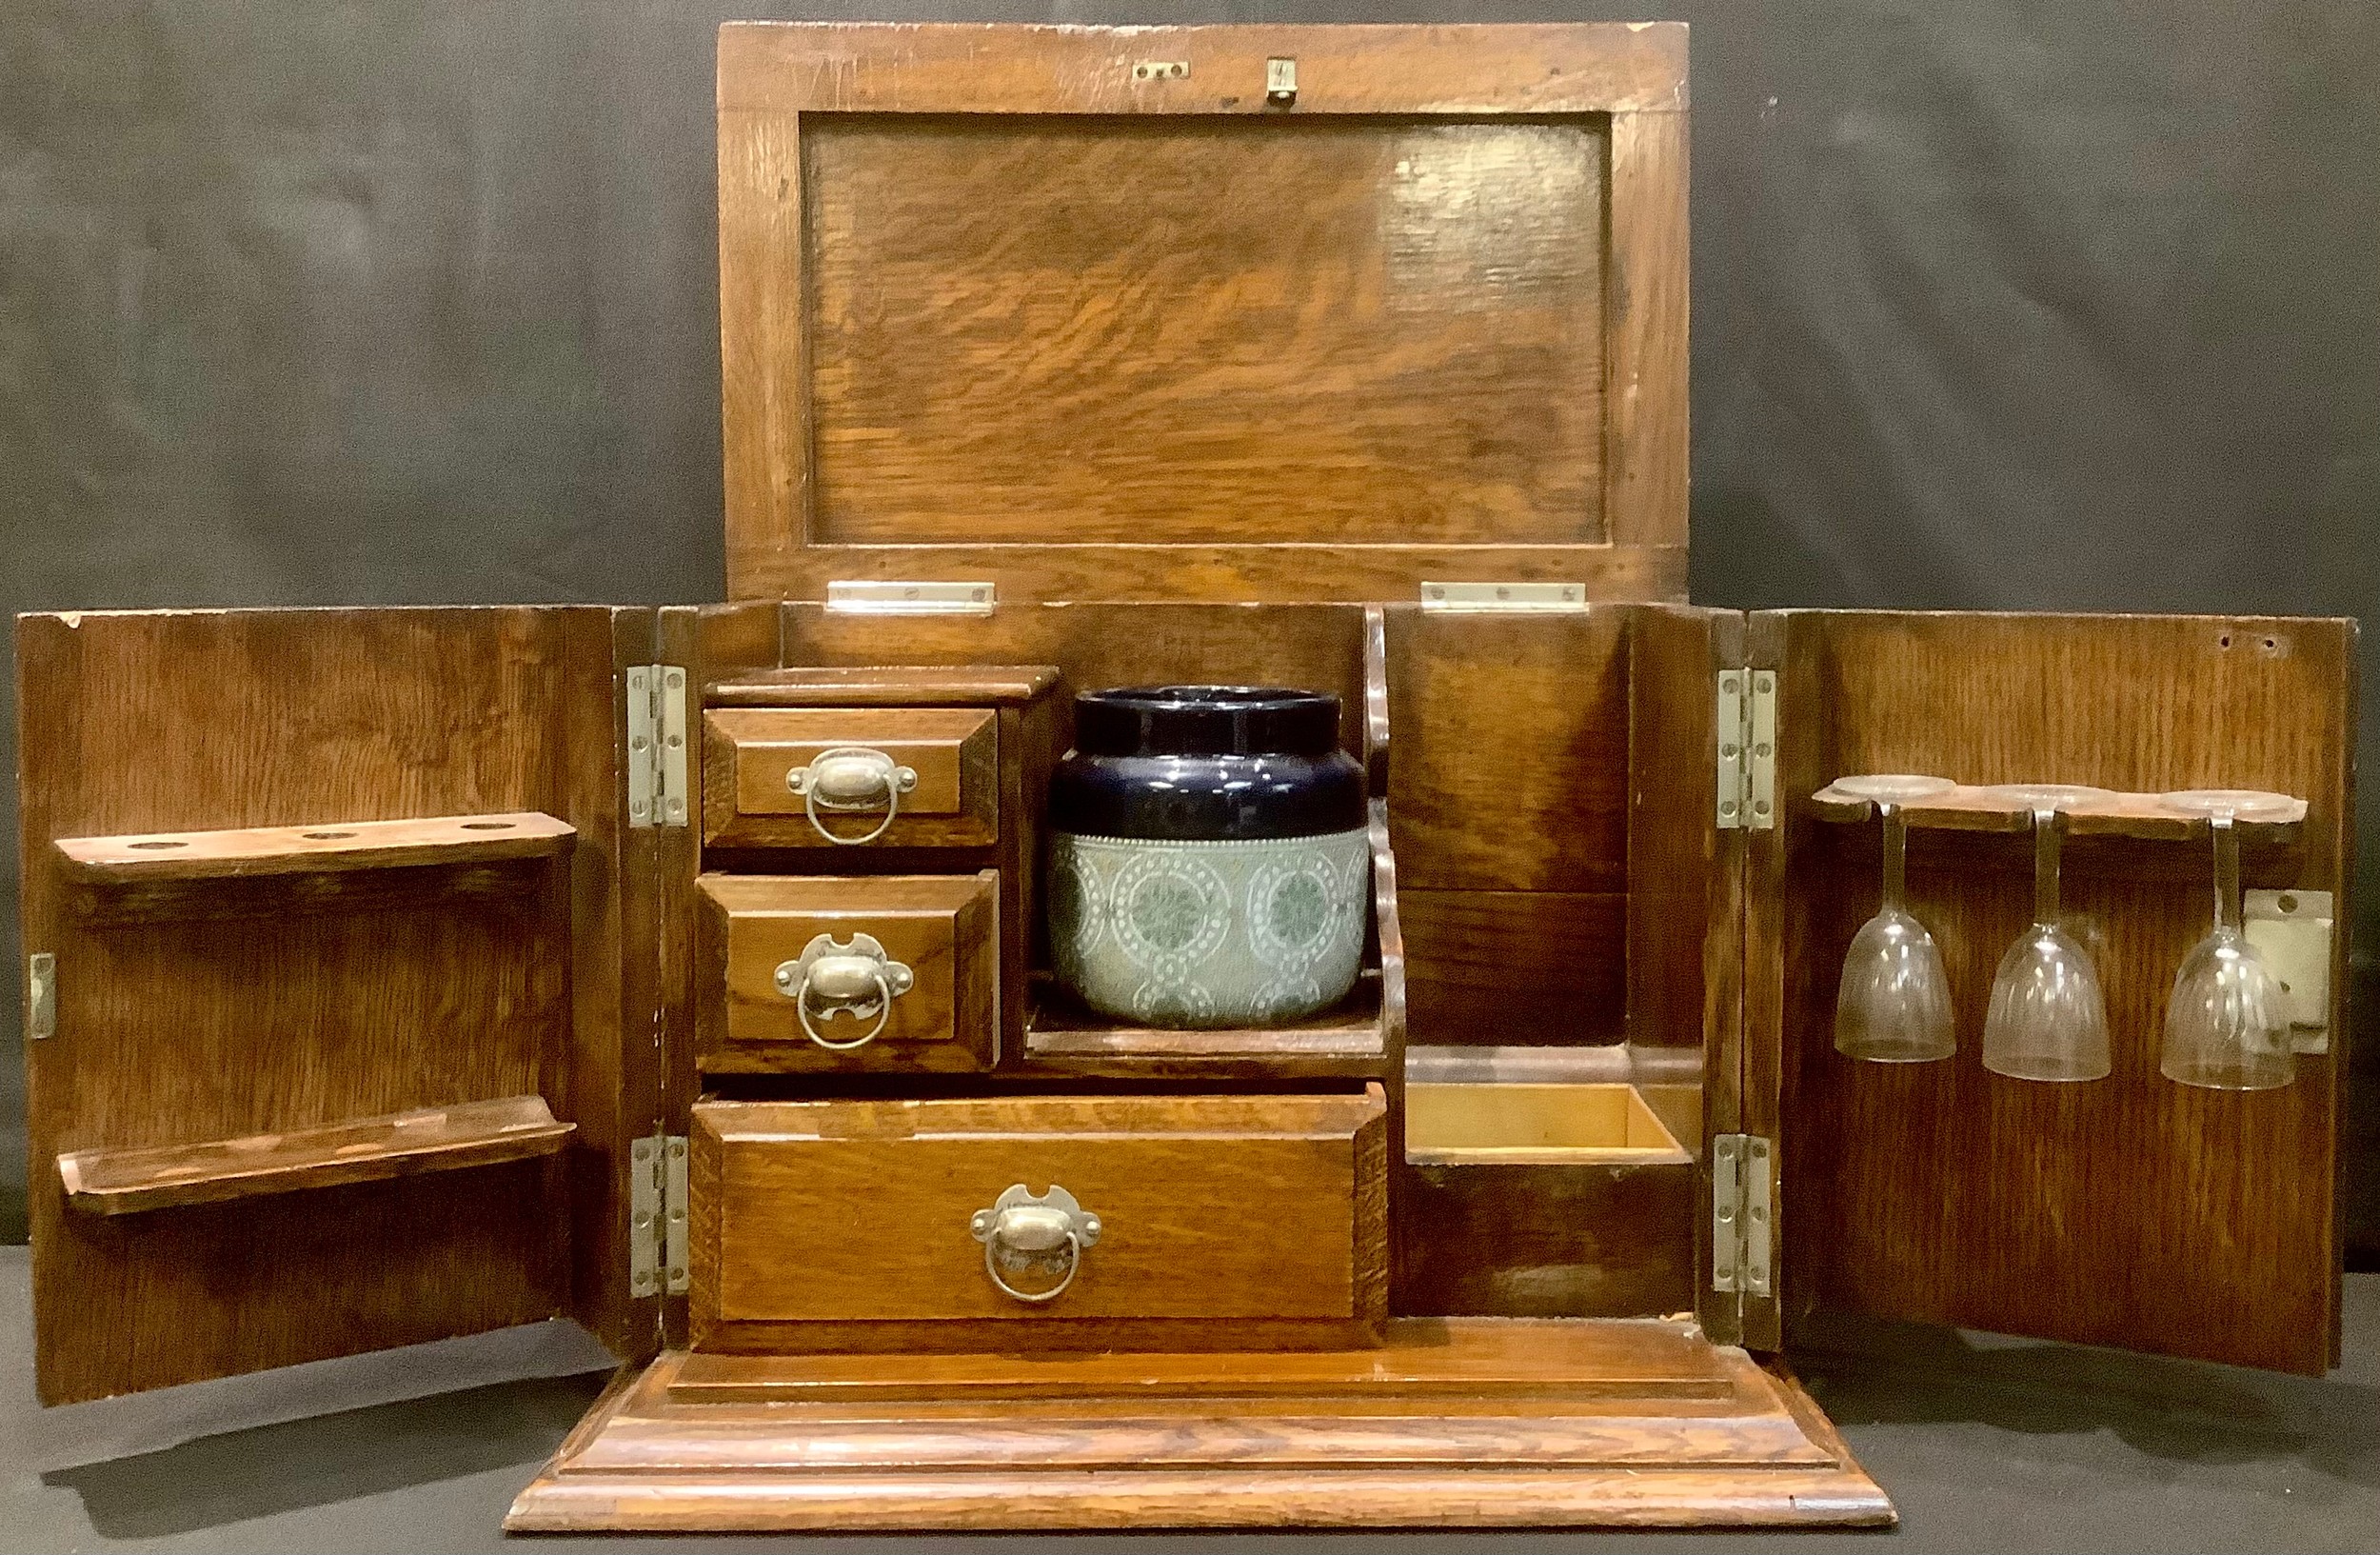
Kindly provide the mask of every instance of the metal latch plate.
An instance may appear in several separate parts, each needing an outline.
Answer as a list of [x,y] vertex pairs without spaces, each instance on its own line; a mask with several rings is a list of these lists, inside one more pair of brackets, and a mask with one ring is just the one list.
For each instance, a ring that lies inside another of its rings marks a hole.
[[50,951],[30,954],[28,962],[28,1000],[26,1031],[30,1041],[50,1038],[55,1032],[55,955]]

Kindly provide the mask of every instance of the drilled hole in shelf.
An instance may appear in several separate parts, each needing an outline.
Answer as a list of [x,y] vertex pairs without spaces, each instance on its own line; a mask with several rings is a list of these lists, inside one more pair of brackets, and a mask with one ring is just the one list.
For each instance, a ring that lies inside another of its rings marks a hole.
[[187,842],[181,840],[163,839],[131,843],[128,847],[141,850],[157,850],[182,847],[188,846]]
[[355,833],[348,830],[320,830],[304,832],[302,836],[307,840],[335,840],[354,837]]
[[2219,639],[2219,646],[2224,648],[2228,648],[2231,646],[2232,640],[2231,633],[2223,633]]
[[2283,913],[2290,913],[2295,911],[2297,907],[2297,900],[2293,895],[2284,894],[2278,898],[2277,906]]
[[516,823],[492,821],[462,823],[462,829],[484,830],[492,830],[512,829]]

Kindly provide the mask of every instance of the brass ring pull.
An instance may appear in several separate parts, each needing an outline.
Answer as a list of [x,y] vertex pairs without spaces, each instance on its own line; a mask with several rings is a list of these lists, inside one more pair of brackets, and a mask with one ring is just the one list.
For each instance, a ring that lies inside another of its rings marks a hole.
[[[1081,1269],[1083,1252],[1098,1241],[1102,1226],[1098,1216],[1084,1211],[1068,1190],[1053,1183],[1046,1193],[1036,1198],[1021,1182],[1004,1190],[991,1207],[976,1211],[970,1220],[971,1234],[984,1246],[984,1270],[997,1288],[1014,1300],[1035,1306],[1054,1301],[1072,1286]],[[1063,1249],[1064,1276],[1047,1289],[1032,1291],[1018,1288],[1002,1273],[1002,1263],[1044,1261]]]
[[[886,753],[864,747],[842,747],[822,751],[805,767],[793,768],[787,775],[788,789],[804,797],[804,813],[817,833],[834,845],[856,846],[875,841],[887,830],[897,816],[900,794],[913,790],[919,779],[914,768],[898,764]],[[860,835],[841,835],[828,827],[820,811],[853,812],[872,810],[880,802],[884,807],[883,817],[871,830]]]
[[[847,1051],[865,1046],[883,1033],[888,1024],[893,1001],[914,986],[914,972],[905,965],[891,959],[873,936],[857,932],[848,944],[840,944],[823,932],[810,941],[798,960],[783,962],[775,969],[774,982],[779,990],[794,1001],[798,1020],[807,1038],[820,1047],[831,1051]],[[812,1001],[814,993],[823,1005],[819,1018],[828,1021],[844,1012],[863,1020],[873,1010],[874,1022],[861,1036],[838,1041],[823,1035],[813,1021]]]

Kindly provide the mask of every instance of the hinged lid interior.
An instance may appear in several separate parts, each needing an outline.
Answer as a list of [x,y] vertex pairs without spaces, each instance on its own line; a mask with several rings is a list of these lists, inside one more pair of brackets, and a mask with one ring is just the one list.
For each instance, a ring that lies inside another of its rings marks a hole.
[[1686,476],[1684,30],[1682,26],[1060,28],[736,24],[722,31],[719,93],[728,568],[731,596],[821,599],[832,581],[991,582],[1008,599],[1411,599],[1422,581],[1577,581],[1596,599],[1683,594]]

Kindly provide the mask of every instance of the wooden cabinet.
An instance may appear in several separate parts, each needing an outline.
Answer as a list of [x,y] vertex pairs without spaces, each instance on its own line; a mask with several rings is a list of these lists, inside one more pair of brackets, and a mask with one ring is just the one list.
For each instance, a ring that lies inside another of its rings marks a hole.
[[991,1067],[997,1055],[1000,944],[995,870],[969,876],[704,876],[696,954],[704,997],[699,1028],[703,1067],[709,1072],[851,1067],[981,1070]]
[[764,1353],[817,1350],[967,1351],[1344,1347],[1373,1343],[1387,1311],[1386,1103],[1378,1084],[1359,1094],[1055,1097],[697,1104],[693,1136],[695,1347]]
[[[637,1364],[515,1507],[521,1528],[1877,1522],[1891,1507],[1775,1357],[1795,1314],[1817,1305],[2319,1373],[2337,1354],[2335,1212],[2353,737],[2352,623],[2281,619],[1716,610],[1686,605],[1685,40],[1682,27],[1009,29],[752,24],[722,32],[719,87],[727,603],[690,607],[41,614],[19,623],[34,1288],[43,1399],[62,1403],[565,1316]],[[1072,689],[1204,681],[1329,690],[1371,789],[1364,969],[1342,1006],[1277,1029],[1136,1028],[1074,1007],[1050,980],[1040,887],[1047,776],[1069,744]],[[2293,1082],[2252,1094],[2181,1087],[2158,1071],[2165,989],[2208,916],[2208,825],[2155,796],[2205,787],[2278,789],[2293,807],[2240,827],[2242,873],[2291,946]],[[2072,823],[2064,916],[2105,981],[2111,1073],[2057,1087],[1986,1070],[1977,1040],[1994,960],[2027,921],[2031,816],[1973,795],[1996,783],[2095,784],[2114,797]],[[1877,892],[1878,832],[1838,780],[1928,772],[1967,787],[1909,815],[1908,901],[1940,945],[1958,1050],[1926,1065],[1863,1064],[1833,1045],[1838,969]]]

